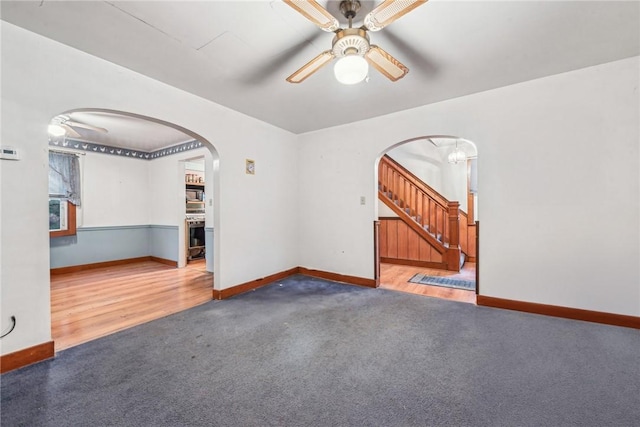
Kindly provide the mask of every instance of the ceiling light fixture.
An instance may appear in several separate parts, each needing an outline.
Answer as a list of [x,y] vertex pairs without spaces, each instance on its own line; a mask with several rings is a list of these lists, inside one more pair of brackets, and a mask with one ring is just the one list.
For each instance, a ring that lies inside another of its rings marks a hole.
[[52,124],[48,125],[48,133],[52,136],[58,137],[63,136],[66,134],[66,130],[61,126],[57,124]]
[[334,67],[334,73],[336,78],[340,83],[348,85],[356,84],[361,82],[368,76],[368,62],[361,56],[354,53],[345,56],[337,61]]
[[[338,81],[344,84],[354,84],[364,81],[369,81],[368,71],[369,65],[393,82],[402,78],[410,71],[395,58],[378,46],[370,44],[368,33],[381,30],[417,7],[426,3],[428,0],[385,0],[364,17],[364,25],[353,29],[353,21],[361,7],[361,2],[357,0],[345,0],[339,1],[339,8],[341,13],[348,21],[348,28],[340,29],[340,23],[337,19],[315,0],[284,0],[284,2],[323,30],[336,33],[332,43],[332,49],[323,52],[285,79],[291,83],[300,83],[334,59],[338,59],[339,64],[335,66],[334,73]],[[332,1],[328,3],[338,3],[338,1]]]
[[340,9],[342,13],[349,21],[349,28],[336,31],[336,35],[333,40],[332,45],[332,52],[335,57],[339,58],[334,67],[334,74],[339,83],[349,85],[356,84],[362,82],[368,76],[369,66],[367,61],[364,56],[370,49],[369,39],[365,30],[361,28],[352,28],[352,21],[360,7],[360,1],[342,1],[340,4]]
[[458,141],[456,140],[454,152],[453,150],[448,156],[448,162],[452,164],[456,164],[467,161],[467,156],[465,152],[462,150],[458,148]]

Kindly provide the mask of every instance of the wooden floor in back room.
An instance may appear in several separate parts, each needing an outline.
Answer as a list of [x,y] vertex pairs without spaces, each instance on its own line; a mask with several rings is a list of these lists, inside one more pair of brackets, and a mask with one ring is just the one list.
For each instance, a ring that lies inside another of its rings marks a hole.
[[145,261],[135,263],[62,274],[51,275],[51,306],[52,338],[55,343],[55,350],[59,351],[137,325],[197,306],[212,300],[213,274],[206,271],[205,261],[190,263],[184,268],[176,268],[152,261]]
[[435,286],[413,283],[408,282],[415,274],[422,274],[434,276],[444,276],[448,278],[473,281],[476,281],[476,263],[470,262],[466,262],[459,273],[450,271],[402,265],[382,263],[380,265],[380,288],[457,301],[476,304],[476,295],[475,291],[457,289],[440,286]]

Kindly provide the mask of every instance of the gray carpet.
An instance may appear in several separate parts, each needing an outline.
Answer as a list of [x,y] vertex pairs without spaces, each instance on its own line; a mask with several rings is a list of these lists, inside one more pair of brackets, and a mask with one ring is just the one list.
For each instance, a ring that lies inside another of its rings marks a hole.
[[1,380],[1,426],[617,426],[638,426],[640,419],[640,332],[636,330],[481,307],[408,294],[338,284],[302,276],[296,276],[226,301],[216,301],[58,353],[56,359],[2,375]]
[[408,282],[414,283],[437,286],[453,288],[457,289],[470,290],[475,290],[475,281],[464,280],[460,279],[453,279],[448,277],[438,276],[431,276],[417,273]]

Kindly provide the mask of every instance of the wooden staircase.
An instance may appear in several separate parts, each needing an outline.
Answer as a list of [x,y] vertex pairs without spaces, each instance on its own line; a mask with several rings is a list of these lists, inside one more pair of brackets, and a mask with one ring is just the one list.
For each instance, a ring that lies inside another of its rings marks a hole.
[[378,196],[398,217],[380,218],[380,256],[381,262],[421,266],[459,272],[465,259],[475,260],[475,224],[470,224],[466,214],[459,209],[459,201],[449,201],[391,158],[385,155],[380,162],[379,169]]

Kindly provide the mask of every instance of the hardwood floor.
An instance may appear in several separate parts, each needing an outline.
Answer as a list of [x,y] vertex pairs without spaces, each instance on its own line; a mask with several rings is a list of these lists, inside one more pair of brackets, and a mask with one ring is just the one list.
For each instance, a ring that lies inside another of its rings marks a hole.
[[51,276],[51,299],[52,333],[56,352],[106,335],[202,304],[212,299],[213,274],[206,272],[206,266],[204,262],[189,263],[187,267],[179,269],[152,261],[145,261],[121,266],[100,268],[78,272]]
[[475,271],[476,267],[475,263],[466,262],[461,272],[457,273],[441,270],[382,263],[380,265],[380,288],[410,293],[440,298],[476,304],[476,295],[474,291],[470,291],[443,287],[409,283],[408,280],[416,274],[421,273],[436,276],[444,276],[452,278],[467,280],[475,280]]

